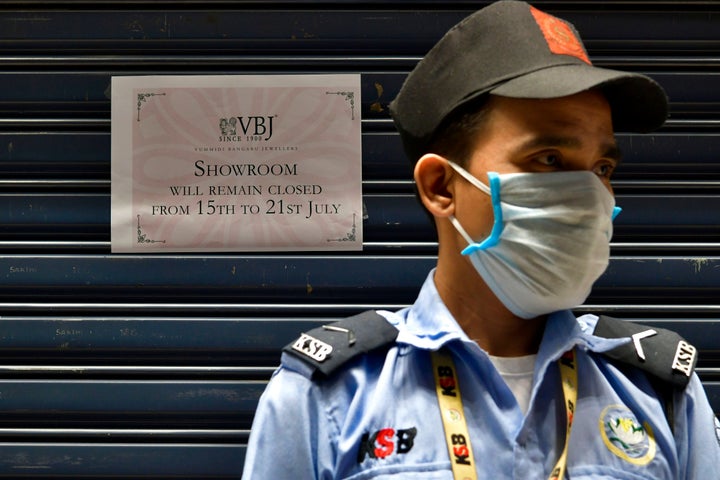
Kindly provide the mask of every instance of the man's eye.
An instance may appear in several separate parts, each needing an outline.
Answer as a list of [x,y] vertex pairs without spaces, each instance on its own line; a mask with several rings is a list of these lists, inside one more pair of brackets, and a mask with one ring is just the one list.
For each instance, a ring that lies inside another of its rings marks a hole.
[[596,167],[595,166],[594,173],[597,175],[601,177],[610,177],[614,171],[614,166],[610,164],[603,164]]
[[548,154],[544,155],[541,155],[535,158],[538,162],[546,166],[557,166],[560,164],[560,160],[558,156],[554,154]]

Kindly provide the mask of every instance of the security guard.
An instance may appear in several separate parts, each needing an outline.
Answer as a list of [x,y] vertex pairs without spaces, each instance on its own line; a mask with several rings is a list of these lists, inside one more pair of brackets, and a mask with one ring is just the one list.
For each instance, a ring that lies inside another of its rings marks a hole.
[[588,479],[720,479],[719,427],[694,369],[696,350],[672,332],[593,315],[576,318],[568,309],[584,303],[594,282],[607,268],[613,217],[618,214],[609,180],[620,159],[613,132],[650,132],[663,124],[668,113],[664,90],[647,76],[593,67],[573,25],[522,2],[501,0],[472,15],[450,30],[416,67],[391,105],[391,113],[413,165],[418,197],[435,222],[439,241],[438,261],[412,307],[396,312],[370,312],[306,333],[286,347],[281,365],[260,401],[246,457],[245,479]]

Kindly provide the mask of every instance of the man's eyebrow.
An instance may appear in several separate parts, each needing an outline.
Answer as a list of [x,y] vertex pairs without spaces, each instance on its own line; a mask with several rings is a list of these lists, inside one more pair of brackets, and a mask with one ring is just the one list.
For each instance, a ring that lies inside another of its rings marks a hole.
[[615,161],[618,165],[622,161],[623,155],[621,149],[617,145],[613,143],[608,145],[605,150],[603,157],[605,157]]
[[557,147],[579,148],[582,146],[582,142],[578,138],[570,136],[550,135],[537,135],[539,136],[534,136],[523,143],[519,146],[519,150],[530,150],[538,148]]
[[[570,136],[546,135],[534,137],[519,145],[518,151],[524,151],[542,148],[562,147],[565,148],[578,149],[582,147],[582,143],[579,138]],[[614,141],[608,143],[604,147],[602,156],[609,159],[613,160],[619,164],[622,159],[622,152]]]

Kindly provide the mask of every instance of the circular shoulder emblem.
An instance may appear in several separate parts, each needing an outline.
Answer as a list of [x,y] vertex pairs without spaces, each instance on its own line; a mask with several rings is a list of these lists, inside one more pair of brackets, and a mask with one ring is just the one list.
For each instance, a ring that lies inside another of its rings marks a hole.
[[652,429],[648,423],[640,424],[633,412],[624,405],[612,405],[605,408],[601,413],[599,420],[599,430],[605,445],[616,456],[632,464],[642,466],[647,465],[655,458],[656,446]]
[[716,415],[714,418],[715,430],[717,439],[719,444],[720,444],[720,421]]

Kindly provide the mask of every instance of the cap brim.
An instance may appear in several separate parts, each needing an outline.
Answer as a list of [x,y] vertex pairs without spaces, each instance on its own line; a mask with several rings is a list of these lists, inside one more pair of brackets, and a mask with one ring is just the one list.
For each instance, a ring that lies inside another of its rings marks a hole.
[[614,130],[620,132],[631,132],[646,133],[659,128],[666,120],[668,111],[667,98],[663,90],[655,81],[643,75],[595,67],[583,64],[553,66],[528,73],[505,82],[487,92],[496,95],[517,98],[555,98],[567,96],[595,88],[601,89],[611,106]]

